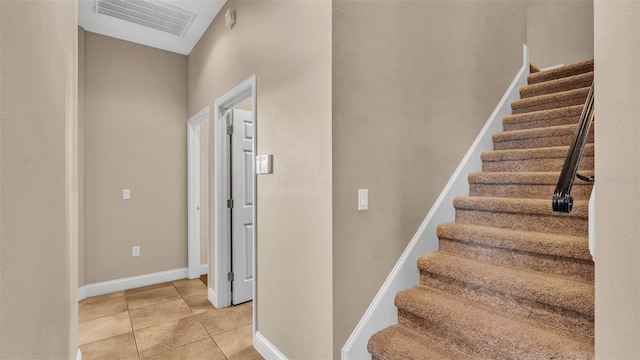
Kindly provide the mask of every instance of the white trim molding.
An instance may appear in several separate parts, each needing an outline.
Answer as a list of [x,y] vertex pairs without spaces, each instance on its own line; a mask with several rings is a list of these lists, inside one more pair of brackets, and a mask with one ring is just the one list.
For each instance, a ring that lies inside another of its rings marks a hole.
[[[229,140],[226,134],[225,112],[247,98],[252,97],[252,112],[254,129],[257,129],[256,114],[256,79],[255,74],[215,101],[214,110],[215,142],[215,166],[214,243],[214,279],[215,296],[211,301],[216,308],[231,306],[231,284],[228,278],[228,274],[231,270],[231,264],[230,231],[229,227],[230,211],[225,200],[230,198],[228,181],[229,175],[228,161],[229,157]],[[254,282],[254,304],[257,303],[255,287],[257,280],[257,275],[255,271],[257,267],[257,249],[256,245],[257,223],[256,211],[257,207],[257,194],[255,174],[254,175],[254,208],[253,218],[254,224],[253,228],[254,250],[254,272],[253,276]],[[257,131],[254,131],[254,139],[252,147],[253,153],[256,154]],[[254,307],[254,325],[256,320]]]
[[130,277],[101,282],[86,285],[78,288],[78,300],[82,300],[88,297],[96,296],[129,289],[182,279],[187,278],[188,272],[188,268],[181,268],[153,273]]
[[82,360],[82,354],[80,350],[81,349],[77,349],[77,355],[76,360]]
[[[209,107],[206,107],[187,121],[188,160],[188,277],[192,279],[199,277],[201,274],[200,266],[201,256],[201,235],[200,231],[201,227],[200,218],[201,211],[207,211],[208,215],[209,203],[204,204],[200,204],[201,194],[201,187],[200,178],[202,169],[200,167],[200,124],[209,122]],[[208,167],[203,170],[209,174]]]
[[253,345],[256,350],[260,353],[263,358],[271,360],[288,360],[282,352],[281,352],[259,332],[255,331],[253,339]]
[[520,98],[519,91],[520,86],[526,85],[529,72],[529,49],[523,44],[523,64],[516,76],[461,162],[394,267],[342,349],[342,359],[370,359],[371,355],[367,352],[367,344],[370,337],[377,332],[398,322],[397,309],[394,304],[395,295],[401,290],[417,285],[419,278],[419,273],[416,263],[418,258],[424,254],[437,251],[438,247],[438,239],[436,232],[438,224],[455,221],[455,211],[453,204],[454,197],[468,194],[469,188],[467,177],[469,173],[482,171],[482,163],[479,154],[493,149],[492,134],[503,130],[502,117],[511,113],[511,101]]
[[207,275],[209,271],[209,267],[208,263],[206,264],[201,264],[200,269],[200,275]]

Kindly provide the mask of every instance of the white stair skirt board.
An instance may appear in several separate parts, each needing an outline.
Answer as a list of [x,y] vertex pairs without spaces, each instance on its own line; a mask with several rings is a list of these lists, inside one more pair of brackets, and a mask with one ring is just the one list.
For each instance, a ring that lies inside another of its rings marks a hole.
[[90,284],[78,288],[78,300],[82,300],[89,297],[106,294],[118,291],[125,290],[171,281],[187,278],[188,276],[188,267],[141,275]]
[[481,171],[482,167],[480,156],[481,152],[493,150],[492,133],[503,131],[502,117],[511,113],[511,101],[520,98],[519,87],[527,84],[527,76],[529,72],[529,50],[523,43],[523,64],[509,87],[496,107],[476,139],[455,171],[398,261],[385,281],[342,349],[342,359],[370,359],[371,355],[367,352],[367,344],[370,337],[375,333],[389,326],[397,323],[397,309],[394,304],[394,299],[397,293],[401,290],[417,285],[419,277],[419,272],[416,264],[419,256],[438,250],[438,241],[436,230],[439,224],[455,221],[455,210],[453,206],[454,197],[469,194],[469,188],[467,177],[469,173]]
[[588,205],[588,227],[589,249],[592,256],[592,259],[595,263],[595,203],[595,184],[594,184]]
[[271,360],[287,360],[287,358],[271,343],[259,332],[255,332],[253,340],[253,344],[254,348],[258,351],[263,358]]

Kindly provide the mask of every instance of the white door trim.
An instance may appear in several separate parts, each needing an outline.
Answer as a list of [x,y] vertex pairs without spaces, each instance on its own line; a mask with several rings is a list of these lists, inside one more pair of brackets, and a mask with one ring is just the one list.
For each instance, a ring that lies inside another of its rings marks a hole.
[[[253,154],[256,154],[257,129],[256,114],[256,77],[252,76],[215,101],[214,109],[215,113],[215,195],[214,268],[214,279],[215,291],[208,294],[214,294],[210,300],[216,308],[231,306],[231,284],[226,275],[231,271],[230,256],[231,256],[229,220],[230,211],[227,207],[226,201],[229,197],[228,178],[228,161],[229,157],[228,146],[228,138],[226,134],[225,111],[249,97],[252,97],[252,114],[254,126],[254,139],[252,147]],[[257,218],[256,214],[257,204],[257,182],[254,175],[254,202],[253,217],[254,225],[253,229],[254,249],[254,286],[253,290],[254,298],[253,325],[255,334],[257,327],[257,295],[256,291],[257,277]]]
[[[201,253],[200,214],[197,208],[200,207],[200,212],[204,208],[208,209],[208,204],[200,204],[200,178],[201,174],[200,161],[200,124],[204,122],[209,123],[209,107],[206,107],[188,120],[187,124],[188,150],[188,277],[192,279],[200,277],[201,273]],[[204,171],[208,172],[208,168]]]

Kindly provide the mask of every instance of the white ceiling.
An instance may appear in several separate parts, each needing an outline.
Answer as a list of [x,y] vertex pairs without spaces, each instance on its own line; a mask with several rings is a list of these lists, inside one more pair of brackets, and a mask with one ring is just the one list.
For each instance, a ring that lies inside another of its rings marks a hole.
[[78,7],[78,19],[79,25],[88,31],[152,47],[185,55],[189,54],[223,6],[227,0],[162,0],[161,2],[189,11],[196,14],[195,18],[183,36],[176,35],[105,15],[96,13],[96,0],[79,0]]

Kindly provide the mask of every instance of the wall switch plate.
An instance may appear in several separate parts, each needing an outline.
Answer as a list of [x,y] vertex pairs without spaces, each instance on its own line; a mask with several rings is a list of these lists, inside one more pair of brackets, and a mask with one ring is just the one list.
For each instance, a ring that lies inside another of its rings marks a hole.
[[132,256],[136,257],[139,256],[140,256],[140,246],[133,246],[132,249]]
[[123,189],[122,194],[122,199],[125,200],[130,200],[131,196],[131,190],[129,189]]
[[359,189],[358,192],[358,210],[367,210],[368,208],[368,189]]
[[273,155],[258,155],[260,156],[256,156],[256,173],[259,174],[269,174],[273,173],[272,165],[273,161]]

